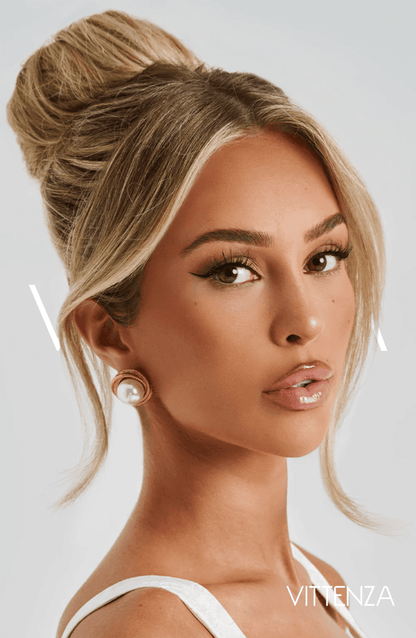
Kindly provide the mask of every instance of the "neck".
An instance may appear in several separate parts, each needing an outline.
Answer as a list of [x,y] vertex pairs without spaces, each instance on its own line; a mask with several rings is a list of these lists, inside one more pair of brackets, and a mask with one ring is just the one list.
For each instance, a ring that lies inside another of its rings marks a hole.
[[144,456],[144,470],[142,490],[136,506],[119,540],[125,540],[130,548],[137,548],[137,555],[158,557],[154,569],[170,570],[175,576],[206,583],[281,578],[288,582],[297,583],[297,574],[291,552],[287,522],[287,463],[285,458],[244,449],[172,423],[167,428],[153,418],[151,429],[148,422],[143,422]]

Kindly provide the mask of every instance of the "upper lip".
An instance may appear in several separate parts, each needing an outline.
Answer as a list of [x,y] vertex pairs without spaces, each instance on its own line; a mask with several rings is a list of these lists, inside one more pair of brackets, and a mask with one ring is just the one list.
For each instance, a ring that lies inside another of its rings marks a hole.
[[332,377],[333,373],[332,369],[326,364],[319,360],[315,360],[299,364],[287,372],[275,381],[269,389],[264,392],[271,392],[291,387],[305,380],[320,381],[328,379]]

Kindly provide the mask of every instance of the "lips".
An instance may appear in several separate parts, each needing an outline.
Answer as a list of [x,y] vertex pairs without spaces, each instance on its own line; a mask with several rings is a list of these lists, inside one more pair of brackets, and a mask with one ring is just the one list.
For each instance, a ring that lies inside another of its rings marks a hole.
[[330,379],[333,375],[332,369],[321,361],[314,360],[310,362],[298,365],[276,381],[264,394],[274,403],[291,410],[305,410],[320,406],[327,400],[331,392],[331,386]]
[[321,361],[314,361],[307,363],[298,365],[282,377],[279,378],[271,387],[268,392],[291,387],[307,380],[316,381],[321,381],[326,380],[332,377],[333,373],[332,369]]

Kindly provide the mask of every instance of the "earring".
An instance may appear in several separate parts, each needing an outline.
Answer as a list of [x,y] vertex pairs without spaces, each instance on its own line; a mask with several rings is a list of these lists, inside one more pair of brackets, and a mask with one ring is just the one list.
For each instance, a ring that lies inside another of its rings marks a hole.
[[118,372],[111,382],[111,389],[117,398],[124,403],[136,407],[142,405],[150,399],[152,392],[150,385],[146,378],[139,372],[133,369],[126,369]]

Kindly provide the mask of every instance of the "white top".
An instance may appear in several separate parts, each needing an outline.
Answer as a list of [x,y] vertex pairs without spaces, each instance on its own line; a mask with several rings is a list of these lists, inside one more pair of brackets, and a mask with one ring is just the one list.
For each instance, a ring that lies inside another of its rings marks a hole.
[[[129,592],[138,588],[155,587],[167,590],[177,595],[184,603],[192,613],[215,638],[246,638],[232,618],[218,600],[206,589],[196,582],[174,577],[154,575],[145,575],[131,578],[121,581],[109,587],[95,596],[80,608],[68,624],[61,638],[69,638],[76,626],[87,616],[99,608]],[[295,545],[291,543],[293,557],[306,569],[313,585],[357,633],[360,638],[366,638],[365,634],[356,623],[347,607],[341,601],[327,581],[315,566]],[[353,636],[348,628],[346,636]]]

